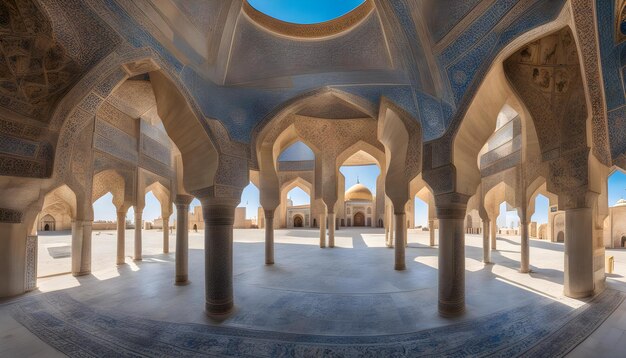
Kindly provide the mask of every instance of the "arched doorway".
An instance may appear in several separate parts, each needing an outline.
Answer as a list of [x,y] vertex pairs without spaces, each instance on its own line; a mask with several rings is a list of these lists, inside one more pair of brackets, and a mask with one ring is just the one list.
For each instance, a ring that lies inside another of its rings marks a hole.
[[557,242],[561,243],[564,242],[564,233],[563,231],[559,231],[557,237]]
[[197,224],[194,224],[193,227],[194,232],[197,232],[198,230]]
[[40,230],[47,231],[55,231],[56,229],[56,221],[52,215],[48,214],[47,213],[40,221]]
[[293,226],[299,228],[303,227],[303,220],[302,216],[298,215],[295,215],[293,221]]
[[354,224],[353,226],[357,227],[361,227],[365,226],[365,215],[361,212],[357,212],[354,216]]

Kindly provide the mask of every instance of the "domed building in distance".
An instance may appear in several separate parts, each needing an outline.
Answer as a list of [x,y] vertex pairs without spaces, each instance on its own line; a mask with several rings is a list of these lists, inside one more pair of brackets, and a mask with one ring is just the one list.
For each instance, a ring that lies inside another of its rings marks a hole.
[[[344,215],[338,215],[338,225],[350,227],[373,227],[377,224],[374,219],[375,211],[375,197],[370,190],[357,179],[357,183],[348,189],[344,195]],[[312,227],[317,227],[316,223],[311,221],[311,210],[310,205],[293,205],[293,201],[287,200],[286,223],[287,228]]]
[[345,206],[346,226],[351,227],[351,226],[360,227],[366,226],[370,227],[374,225],[373,214],[375,199],[370,190],[362,184],[357,181],[357,183],[346,191],[344,205]]

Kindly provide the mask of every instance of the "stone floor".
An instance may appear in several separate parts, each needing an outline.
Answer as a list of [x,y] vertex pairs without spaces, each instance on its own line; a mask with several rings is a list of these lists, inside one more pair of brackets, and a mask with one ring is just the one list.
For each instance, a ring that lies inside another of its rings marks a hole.
[[[203,233],[190,233],[190,285],[182,287],[174,286],[174,254],[162,255],[162,231],[144,231],[144,262],[134,263],[128,256],[126,266],[115,267],[115,232],[93,232],[93,275],[75,278],[70,275],[57,275],[39,279],[36,294],[62,290],[78,300],[96,308],[117,310],[135,316],[173,322],[187,322],[238,327],[269,331],[324,335],[351,335],[356,336],[406,333],[472,319],[501,310],[530,303],[543,296],[572,307],[580,307],[584,302],[562,296],[563,245],[531,239],[531,275],[518,273],[520,249],[518,237],[503,237],[498,240],[498,250],[493,252],[494,266],[482,264],[482,238],[477,235],[466,235],[466,286],[467,314],[457,319],[443,319],[437,315],[437,248],[428,248],[428,233],[410,229],[406,272],[393,271],[393,250],[384,247],[384,232],[376,229],[344,229],[337,231],[336,249],[319,249],[318,244],[318,230],[276,230],[276,265],[263,266],[263,230],[235,230],[235,292],[236,312],[223,322],[210,321],[202,312],[204,300],[203,269]],[[592,352],[604,357],[623,356],[626,351],[626,303],[622,305],[607,321],[570,355],[587,356]],[[0,356],[14,357],[31,356],[51,357],[59,354],[11,318],[0,305]],[[69,271],[70,257],[53,259],[48,248],[69,245],[69,232],[62,235],[40,236],[39,276],[44,276]],[[626,292],[626,251],[610,250],[606,254],[615,256],[616,273],[606,278],[609,287]],[[132,253],[133,229],[127,232],[127,255]],[[175,246],[175,238],[172,234],[171,251]]]

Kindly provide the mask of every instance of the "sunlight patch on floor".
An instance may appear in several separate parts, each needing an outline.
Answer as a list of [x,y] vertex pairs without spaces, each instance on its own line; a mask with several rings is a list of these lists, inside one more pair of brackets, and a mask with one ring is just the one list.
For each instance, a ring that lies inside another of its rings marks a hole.
[[77,287],[81,285],[77,278],[69,274],[67,274],[62,276],[58,276],[42,279],[37,280],[38,290],[41,292],[49,292],[67,289]]

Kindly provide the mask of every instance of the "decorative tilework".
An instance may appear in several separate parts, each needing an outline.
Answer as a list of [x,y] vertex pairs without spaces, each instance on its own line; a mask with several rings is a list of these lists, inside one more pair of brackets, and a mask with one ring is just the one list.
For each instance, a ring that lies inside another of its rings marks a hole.
[[39,146],[37,143],[29,141],[16,138],[11,136],[0,134],[0,152],[8,154],[30,158],[34,158],[36,153]]
[[101,120],[97,120],[94,139],[94,148],[110,154],[120,159],[130,162],[137,162],[138,158],[136,139],[130,136],[117,128],[112,126]]
[[27,292],[36,289],[37,277],[37,261],[38,237],[36,236],[28,235],[26,239],[25,266],[25,285],[24,290]]
[[171,148],[163,145],[155,140],[144,134],[141,138],[141,152],[146,155],[168,166],[172,165],[171,164]]
[[608,125],[611,129],[609,132],[609,138],[611,145],[612,155],[614,159],[619,157],[621,155],[626,154],[626,106],[623,106],[608,112]]
[[310,160],[308,161],[278,161],[278,171],[311,171],[315,169],[315,160]]
[[23,215],[21,211],[10,209],[4,208],[0,208],[0,222],[7,223],[21,223],[22,221]]
[[445,356],[544,356],[549,357],[564,356],[592,333],[624,300],[624,294],[614,290],[607,290],[580,309],[572,309],[565,305],[545,298],[531,304],[436,328],[404,334],[381,336],[322,336],[259,331],[225,326],[163,322],[134,317],[112,311],[97,310],[73,299],[67,294],[54,292],[32,296],[17,301],[10,307],[12,317],[44,341],[69,356],[142,356],[147,357],[170,356],[212,356],[235,357],[248,356],[271,357],[311,357],[324,356],[347,357],[378,356],[390,357]]
[[460,36],[439,54],[438,61],[450,85],[451,94],[457,108],[452,111],[446,110],[451,125],[455,131],[462,119],[467,108],[497,53],[511,41],[524,32],[555,19],[566,1],[561,0],[551,1],[536,1],[521,2],[510,0],[504,1],[495,1],[491,7],[480,17]]
[[431,35],[434,41],[438,42],[462,19],[478,4],[479,4],[481,0],[467,0],[462,2],[454,1],[437,1],[436,6],[442,10],[434,14],[429,18],[431,30]]
[[424,136],[424,140],[430,140],[441,136],[445,130],[445,118],[444,120],[442,105],[440,100],[425,93],[417,92],[416,94],[420,115]]

